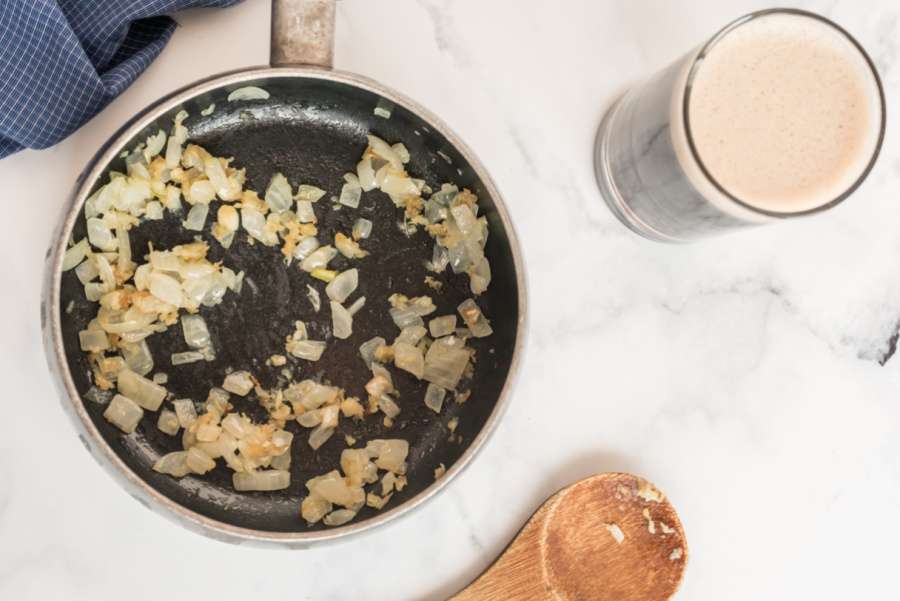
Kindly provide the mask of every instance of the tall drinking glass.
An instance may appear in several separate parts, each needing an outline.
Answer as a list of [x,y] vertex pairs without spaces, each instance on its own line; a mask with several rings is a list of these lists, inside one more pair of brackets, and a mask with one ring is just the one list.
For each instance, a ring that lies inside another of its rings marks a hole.
[[752,13],[729,24],[708,41],[620,98],[605,115],[596,139],[595,168],[600,191],[613,213],[630,229],[650,239],[667,242],[686,242],[742,228],[818,213],[841,203],[862,183],[874,165],[884,139],[886,116],[883,88],[872,60],[849,33],[824,17],[799,10],[775,9]]

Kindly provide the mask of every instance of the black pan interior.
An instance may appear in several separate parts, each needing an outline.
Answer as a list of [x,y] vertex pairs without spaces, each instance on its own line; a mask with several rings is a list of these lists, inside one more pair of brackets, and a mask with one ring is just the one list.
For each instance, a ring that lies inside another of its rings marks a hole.
[[[434,470],[441,462],[449,469],[485,424],[495,405],[509,370],[517,334],[518,294],[512,251],[492,199],[467,162],[449,142],[412,111],[394,105],[390,120],[376,116],[372,111],[381,98],[373,92],[344,83],[312,78],[272,77],[250,82],[271,92],[270,100],[229,103],[226,99],[233,86],[203,94],[166,113],[127,144],[129,149],[159,128],[169,131],[175,112],[184,107],[191,138],[217,156],[234,156],[236,165],[247,168],[247,186],[262,193],[274,172],[283,172],[293,186],[307,182],[339,195],[343,173],[354,170],[371,132],[392,143],[403,142],[412,154],[407,170],[436,190],[444,181],[474,190],[491,225],[486,251],[494,275],[489,291],[477,300],[494,327],[494,336],[470,342],[477,352],[476,376],[459,388],[471,388],[472,396],[463,404],[448,402],[439,416],[423,406],[425,384],[403,371],[392,369],[402,412],[391,429],[373,415],[360,422],[343,418],[335,435],[315,453],[306,443],[309,431],[293,424],[292,484],[287,491],[236,494],[231,487],[231,471],[221,465],[205,476],[175,479],[152,472],[151,465],[161,454],[181,449],[180,436],[170,437],[156,429],[157,413],[147,412],[135,434],[125,436],[102,418],[104,406],[85,400],[84,405],[105,440],[138,476],[175,502],[205,516],[235,526],[274,532],[296,532],[312,529],[298,516],[306,479],[336,468],[348,433],[362,443],[371,438],[400,437],[410,441],[408,488],[395,495],[385,510],[398,506],[434,482]],[[246,272],[248,280],[239,296],[229,292],[219,306],[200,309],[208,324],[217,353],[216,360],[172,367],[170,353],[186,350],[179,326],[147,339],[156,363],[154,371],[169,374],[168,389],[177,397],[203,402],[211,386],[220,385],[227,369],[252,371],[266,386],[284,385],[281,369],[265,365],[266,357],[282,352],[295,320],[306,320],[312,337],[330,343],[321,361],[313,363],[288,358],[294,379],[322,378],[364,399],[363,384],[371,377],[356,350],[361,343],[378,334],[391,342],[398,332],[388,314],[389,294],[431,295],[439,309],[433,316],[456,313],[455,306],[470,296],[466,275],[432,274],[445,285],[441,293],[435,293],[423,283],[433,242],[422,230],[409,237],[399,230],[400,214],[385,194],[375,191],[364,193],[360,208],[333,210],[326,196],[316,206],[321,240],[330,240],[338,230],[348,234],[356,217],[364,216],[374,221],[373,237],[362,243],[371,256],[354,262],[361,272],[358,293],[367,296],[367,306],[355,317],[353,337],[342,342],[332,339],[327,305],[316,315],[307,298],[308,283],[324,294],[324,284],[309,277],[296,266],[285,267],[278,249],[248,244],[242,235],[225,251],[206,230],[202,235],[210,246],[210,259]],[[77,388],[83,396],[90,386],[86,357],[79,349],[77,334],[96,313],[96,304],[87,301],[73,270],[62,275],[62,330],[68,363]],[[144,256],[151,241],[157,249],[192,241],[194,232],[185,231],[168,211],[164,221],[148,221],[132,231],[133,255]],[[238,410],[263,419],[252,393],[244,399],[232,398]],[[451,439],[448,421],[457,417],[460,441]],[[364,507],[355,522],[371,518],[377,512]],[[84,219],[79,217],[73,238],[84,236]],[[340,255],[332,264],[338,269],[351,267]],[[217,107],[209,117],[199,113],[212,102]],[[120,158],[108,166],[110,170],[125,170]]]

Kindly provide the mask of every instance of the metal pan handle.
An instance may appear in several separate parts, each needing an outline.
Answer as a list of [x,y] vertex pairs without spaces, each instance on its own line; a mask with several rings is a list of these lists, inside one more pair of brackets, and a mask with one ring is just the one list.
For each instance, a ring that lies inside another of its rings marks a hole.
[[335,0],[272,0],[270,64],[273,68],[302,65],[318,66],[330,69],[332,67],[335,23]]

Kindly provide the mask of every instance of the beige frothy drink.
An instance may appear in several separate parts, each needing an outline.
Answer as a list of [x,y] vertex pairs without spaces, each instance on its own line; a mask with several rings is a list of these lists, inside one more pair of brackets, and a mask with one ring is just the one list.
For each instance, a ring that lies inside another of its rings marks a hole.
[[[811,210],[835,200],[854,186],[866,169],[878,146],[882,116],[878,84],[864,56],[843,33],[823,21],[800,15],[776,14],[749,21],[733,30],[715,44],[696,71],[687,106],[688,128],[699,158],[709,175],[731,196],[748,205],[771,212],[790,213]],[[676,153],[689,177],[707,197],[722,194],[706,179],[694,155],[685,146]],[[682,111],[685,106],[676,99],[672,111]]]

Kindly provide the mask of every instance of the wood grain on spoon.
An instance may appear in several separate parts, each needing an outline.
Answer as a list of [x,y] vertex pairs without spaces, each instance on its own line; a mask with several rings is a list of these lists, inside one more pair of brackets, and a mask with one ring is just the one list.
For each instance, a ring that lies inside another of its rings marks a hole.
[[454,597],[453,601],[499,600],[522,601],[661,601],[671,598],[680,585],[688,555],[685,536],[676,512],[663,495],[650,483],[631,474],[609,473],[590,477],[562,490],[542,505],[494,564],[477,580]]

